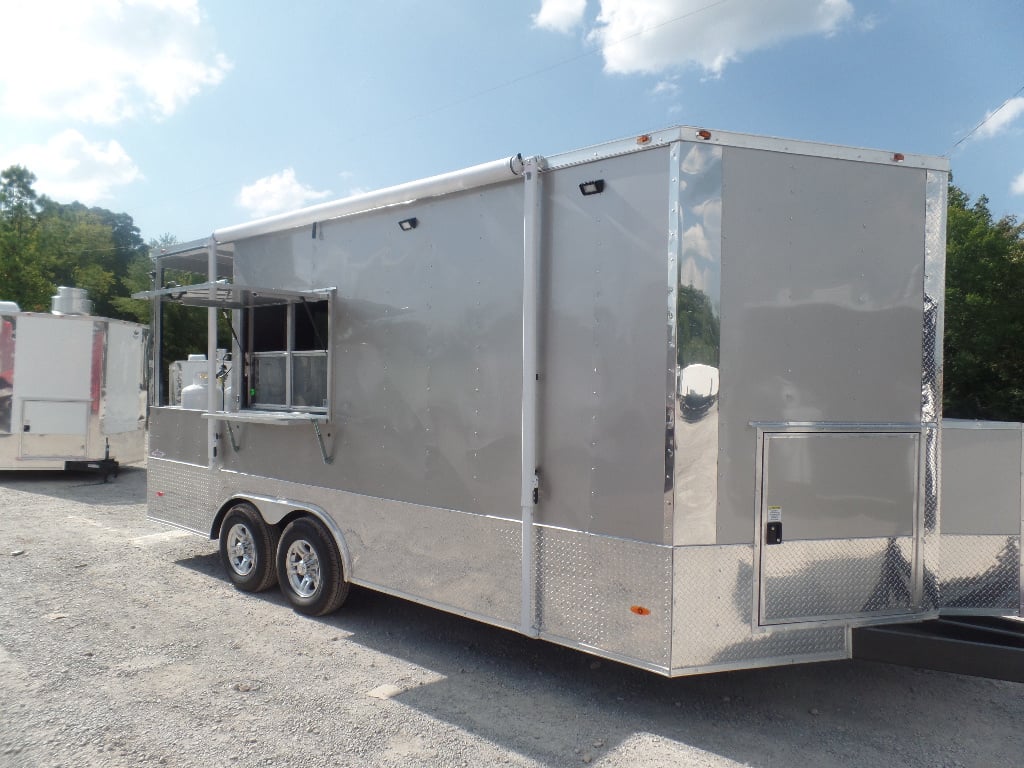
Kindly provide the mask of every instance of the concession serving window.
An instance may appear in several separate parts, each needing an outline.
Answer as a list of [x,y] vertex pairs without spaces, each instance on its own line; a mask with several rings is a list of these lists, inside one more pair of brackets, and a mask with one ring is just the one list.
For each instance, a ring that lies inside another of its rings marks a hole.
[[223,309],[230,319],[233,344],[231,383],[236,393],[238,421],[260,420],[260,414],[266,413],[268,423],[282,423],[281,412],[309,417],[325,416],[329,413],[330,371],[329,341],[335,288],[301,291],[291,291],[232,284],[226,280],[172,287],[136,294],[136,298],[154,298],[190,306]]

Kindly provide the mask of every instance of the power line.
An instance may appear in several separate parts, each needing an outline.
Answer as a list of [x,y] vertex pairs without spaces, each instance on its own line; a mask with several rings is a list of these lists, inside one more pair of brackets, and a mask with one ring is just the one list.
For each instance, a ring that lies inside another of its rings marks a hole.
[[1024,84],[1016,92],[1009,97],[997,108],[991,112],[964,136],[952,145],[943,156],[949,158],[953,151],[972,136],[1013,100],[1024,92]]

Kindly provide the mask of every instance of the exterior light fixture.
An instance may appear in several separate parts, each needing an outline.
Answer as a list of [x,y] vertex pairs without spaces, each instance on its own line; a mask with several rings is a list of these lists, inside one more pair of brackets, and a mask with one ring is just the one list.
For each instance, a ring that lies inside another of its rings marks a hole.
[[598,179],[591,181],[584,182],[579,185],[581,193],[585,196],[597,194],[603,192],[605,183],[603,179]]
[[413,217],[399,221],[399,227],[404,231],[409,231],[416,228],[418,224],[417,218]]

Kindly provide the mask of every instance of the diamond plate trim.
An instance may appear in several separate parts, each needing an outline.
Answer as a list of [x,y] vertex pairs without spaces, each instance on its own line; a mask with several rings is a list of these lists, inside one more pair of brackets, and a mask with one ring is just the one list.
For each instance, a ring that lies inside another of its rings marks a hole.
[[1017,613],[1019,609],[1021,589],[1020,576],[1021,536],[974,535],[945,535],[941,541],[941,565],[943,579],[941,585],[941,604],[943,609],[972,609],[995,610]]
[[939,482],[941,475],[940,433],[938,428],[924,428],[923,455],[924,468],[922,501],[923,507],[923,528],[921,536],[921,610],[933,611],[939,608],[939,582],[941,571],[941,544],[940,525],[941,515]]
[[220,499],[223,495],[217,474],[204,466],[154,458],[150,456],[147,463],[147,485],[149,500],[147,514],[150,519],[170,524],[209,537]]
[[[539,625],[542,634],[620,656],[667,668],[670,662],[672,614],[672,548],[663,546],[541,526],[536,526],[537,601]],[[650,613],[634,612],[633,606],[645,608]]]
[[753,578],[753,547],[749,545],[680,547],[675,549],[673,614],[676,618],[672,641],[672,675],[715,668],[751,666],[772,663],[789,663],[826,658],[844,658],[848,656],[846,628],[839,626],[752,634]]
[[771,548],[771,558],[762,557],[762,624],[775,624],[816,619],[850,617],[910,610],[914,604],[913,567],[913,539],[909,537],[807,541],[791,541]]
[[942,369],[943,361],[942,343],[944,323],[946,213],[947,203],[948,173],[931,170],[926,173],[926,206],[924,263],[925,271],[923,313],[922,358],[922,422],[937,422],[941,415]]

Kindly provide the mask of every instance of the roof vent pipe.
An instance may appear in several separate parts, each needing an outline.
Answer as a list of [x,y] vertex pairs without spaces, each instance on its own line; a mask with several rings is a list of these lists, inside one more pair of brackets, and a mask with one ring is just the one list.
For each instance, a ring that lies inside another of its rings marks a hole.
[[51,314],[58,315],[90,315],[92,308],[92,303],[89,299],[85,289],[71,287],[59,286],[57,294],[51,297]]

